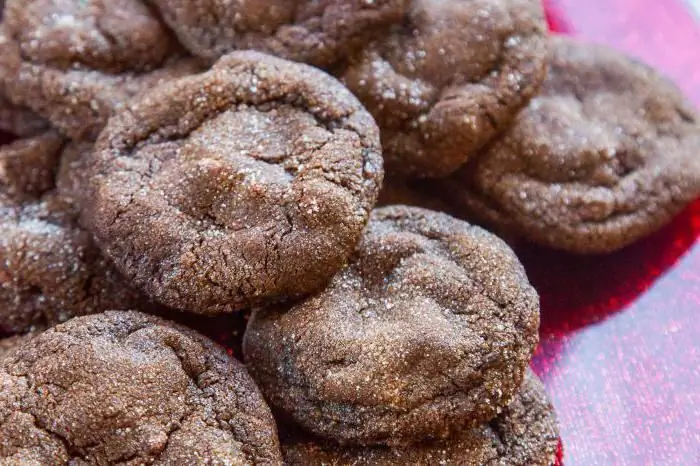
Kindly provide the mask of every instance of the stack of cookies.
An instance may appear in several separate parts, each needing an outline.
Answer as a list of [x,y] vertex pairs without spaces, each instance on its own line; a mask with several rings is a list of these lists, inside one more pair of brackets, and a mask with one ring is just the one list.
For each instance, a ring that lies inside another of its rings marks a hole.
[[[700,119],[678,90],[652,70],[606,49],[549,36],[539,0],[6,0],[0,25],[0,338],[0,464],[363,464],[554,465],[559,441],[555,415],[538,378],[527,368],[538,341],[539,299],[517,257],[505,242],[469,220],[508,236],[578,253],[612,252],[656,230],[700,194],[700,162],[692,151],[700,141]],[[213,342],[243,315],[250,315],[242,342],[228,337],[225,347]]]

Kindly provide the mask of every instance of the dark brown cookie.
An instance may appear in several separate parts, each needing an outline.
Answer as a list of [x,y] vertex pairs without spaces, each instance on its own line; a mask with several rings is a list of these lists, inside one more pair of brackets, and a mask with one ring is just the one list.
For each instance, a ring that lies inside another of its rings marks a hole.
[[498,417],[486,424],[457,433],[455,437],[431,443],[423,443],[397,448],[385,447],[345,448],[325,442],[298,435],[289,437],[281,434],[283,454],[287,465],[324,465],[328,466],[365,465],[390,466],[418,465],[503,466],[550,466],[555,464],[559,435],[556,416],[542,385],[535,374],[528,370],[522,386],[513,400]]
[[0,145],[0,192],[14,198],[29,196],[38,197],[43,193],[53,188],[55,174],[64,141],[55,131],[48,131],[38,136],[20,139],[5,145]]
[[252,316],[244,340],[244,355],[250,370],[269,402],[314,434],[349,444],[406,444],[429,438],[445,438],[462,429],[491,419],[514,397],[538,340],[539,301],[514,253],[498,238],[481,229],[440,213],[399,206],[376,209],[350,266],[336,275],[325,290],[295,305],[257,310]]
[[0,452],[0,462],[14,464],[183,464],[194,465],[217,464],[282,464],[274,420],[257,388],[241,364],[229,357],[223,349],[198,333],[156,317],[134,312],[108,312],[74,319],[47,331],[10,351],[0,363]]
[[540,94],[518,118],[514,126],[498,141],[450,180],[445,191],[453,202],[491,222],[544,245],[577,253],[601,253],[619,249],[653,232],[665,224],[688,203],[700,195],[700,158],[696,155],[700,142],[700,118],[678,89],[652,69],[607,48],[557,38],[552,41],[551,70]]
[[440,212],[449,213],[450,207],[442,198],[431,191],[431,186],[424,182],[424,180],[408,180],[393,178],[391,179],[385,179],[379,197],[378,206],[403,205],[419,207]]
[[103,256],[92,241],[90,234],[77,225],[77,213],[73,204],[66,199],[51,192],[41,199],[16,201],[6,196],[0,196],[0,332],[13,333],[45,328],[74,316],[98,312],[112,308],[149,306],[147,299],[140,293],[132,289]]
[[[94,244],[89,233],[78,226],[78,204],[70,196],[73,192],[57,193],[54,187],[54,180],[64,141],[52,131],[34,138],[20,139],[8,145],[0,146],[0,332],[13,333],[45,328],[74,316],[98,312],[111,308],[125,306],[132,307],[141,306],[152,307],[141,293],[133,290],[104,257]],[[64,152],[75,146],[83,145],[71,144]]]
[[[47,131],[50,126],[48,122],[27,108],[15,105],[6,97],[8,91],[6,87],[6,83],[12,70],[5,65],[7,58],[0,57],[0,145],[7,141],[16,138],[29,137],[37,135]],[[0,52],[3,52],[4,47],[0,44]],[[2,40],[2,33],[0,31],[0,41]],[[0,7],[0,16],[3,11]]]
[[419,177],[440,177],[452,173],[474,153],[507,127],[519,109],[525,106],[544,78],[546,67],[546,27],[541,2],[537,0],[413,0],[411,9],[401,27],[397,28],[386,38],[366,47],[341,74],[344,81],[375,117],[381,129],[388,173]]
[[28,137],[35,136],[47,131],[50,126],[47,121],[29,109],[17,106],[9,102],[4,96],[4,86],[1,82],[3,73],[0,70],[0,133],[6,133],[9,138]]
[[354,248],[375,202],[383,174],[378,130],[372,118],[340,83],[317,69],[254,52],[236,52],[220,60],[210,72],[165,84],[140,98],[110,120],[93,153],[90,178],[91,188],[85,218],[106,254],[113,259],[121,271],[152,296],[168,306],[208,314],[228,312],[256,304],[302,295],[319,289],[341,267]]
[[0,362],[8,352],[18,346],[24,344],[35,335],[32,333],[21,335],[14,335],[6,337],[0,336]]
[[184,46],[196,55],[213,61],[229,52],[248,49],[257,50],[288,59],[326,67],[343,59],[393,24],[400,22],[410,0],[174,0],[151,0],[161,11],[165,20],[176,32]]
[[29,107],[73,138],[95,138],[112,112],[123,105],[129,98],[166,80],[197,72],[201,67],[193,60],[178,58],[177,45],[163,25],[140,0],[11,0],[7,3],[0,41],[0,68],[4,68],[8,76],[5,81],[8,97],[16,104]]
[[73,202],[78,210],[82,210],[86,199],[88,196],[88,187],[89,165],[94,144],[88,141],[70,141],[62,151],[57,175],[55,180],[57,190],[61,196],[68,198]]

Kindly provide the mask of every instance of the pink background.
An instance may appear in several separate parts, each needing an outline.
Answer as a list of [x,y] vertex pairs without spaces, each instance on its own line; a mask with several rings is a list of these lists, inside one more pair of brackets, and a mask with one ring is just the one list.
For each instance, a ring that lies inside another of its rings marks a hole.
[[[542,343],[532,364],[544,381],[557,409],[561,423],[565,465],[700,465],[700,273],[700,202],[689,208],[668,227],[654,236],[618,253],[603,257],[579,258],[531,247],[519,251],[534,283],[542,295]],[[552,29],[618,48],[658,67],[678,83],[700,108],[700,23],[689,3],[678,0],[546,0]]]

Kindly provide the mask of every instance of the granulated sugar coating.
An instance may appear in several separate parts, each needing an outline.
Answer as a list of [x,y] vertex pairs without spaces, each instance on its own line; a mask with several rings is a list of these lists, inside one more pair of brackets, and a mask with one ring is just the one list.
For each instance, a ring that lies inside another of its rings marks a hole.
[[33,332],[28,334],[8,336],[9,337],[0,337],[0,361],[2,361],[7,353],[11,350],[20,345],[23,344],[34,336]]
[[550,466],[554,464],[559,438],[558,427],[554,411],[541,383],[533,372],[528,370],[522,385],[514,399],[497,418],[486,424],[459,432],[452,438],[431,443],[427,442],[401,447],[340,447],[331,443],[312,439],[300,433],[285,435],[283,429],[280,434],[285,463],[290,466],[317,464],[332,466],[397,466],[412,465],[421,466],[444,465],[477,466]]
[[0,362],[0,424],[0,463],[7,464],[246,464],[279,465],[282,461],[274,420],[262,397],[242,365],[228,356],[224,349],[193,331],[155,317],[133,312],[109,312],[75,319],[49,330],[10,350]]
[[375,203],[383,174],[378,130],[372,118],[339,82],[317,69],[254,52],[236,52],[220,60],[210,72],[166,84],[136,100],[110,120],[93,153],[90,198],[84,217],[102,248],[124,274],[153,297],[171,307],[207,314],[227,312],[318,291],[342,266],[355,247]]
[[177,34],[182,43],[194,54],[213,61],[230,52],[237,50],[257,50],[288,59],[307,63],[321,67],[327,67],[345,58],[401,20],[410,0],[151,0],[161,11],[165,20]]
[[8,0],[0,38],[0,66],[7,74],[5,81],[7,96],[13,103],[30,108],[73,138],[95,138],[110,114],[132,96],[164,80],[193,73],[200,69],[199,64],[190,59],[178,58],[178,45],[167,30],[140,0]]
[[376,209],[349,267],[337,274],[325,290],[295,305],[254,311],[243,342],[246,364],[271,405],[285,413],[311,433],[346,444],[409,444],[432,438],[445,438],[494,418],[515,396],[538,340],[539,300],[515,255],[504,242],[484,230],[448,216],[422,209],[399,206]]
[[143,295],[132,288],[103,256],[93,242],[90,234],[78,226],[78,208],[73,198],[56,193],[54,178],[63,152],[64,140],[50,131],[37,137],[17,140],[0,148],[0,334],[41,330],[74,316],[99,312],[116,307],[151,306]]
[[99,312],[112,308],[145,306],[148,302],[146,298],[127,284],[95,246],[89,234],[77,225],[77,213],[73,205],[67,200],[50,192],[40,199],[16,201],[0,194],[0,332],[15,333],[36,329],[43,329],[74,316]]
[[381,129],[387,173],[419,177],[438,177],[450,174],[467,161],[469,157],[507,127],[517,113],[537,91],[546,73],[546,25],[540,0],[413,0],[411,8],[403,23],[392,30],[391,34],[364,49],[345,69],[337,72],[375,117]]
[[691,201],[700,196],[700,118],[678,89],[652,69],[603,47],[577,43],[565,38],[554,38],[552,42],[551,70],[542,90],[502,138],[442,186],[455,206],[490,223],[547,246],[579,253],[600,253],[616,250],[650,234],[668,222]]
[[[3,137],[2,133],[6,133],[10,138],[15,137],[28,137],[37,135],[47,131],[50,128],[48,122],[26,107],[18,106],[11,103],[7,97],[7,81],[11,72],[5,64],[6,58],[0,57],[0,138]],[[0,13],[2,12],[1,3],[0,4]],[[0,44],[0,49],[4,48]],[[5,141],[0,140],[0,144]]]

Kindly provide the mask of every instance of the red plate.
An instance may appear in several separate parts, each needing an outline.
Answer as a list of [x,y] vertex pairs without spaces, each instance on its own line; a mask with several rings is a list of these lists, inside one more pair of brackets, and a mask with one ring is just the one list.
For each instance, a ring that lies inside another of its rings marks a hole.
[[[565,465],[700,465],[700,263],[700,202],[690,207],[669,226],[654,236],[610,256],[581,258],[530,247],[518,251],[542,297],[542,341],[533,363],[535,370],[543,379],[556,407],[561,424]],[[550,25],[557,31],[608,44],[640,58],[666,72],[700,107],[700,1],[694,0],[547,0]]]

